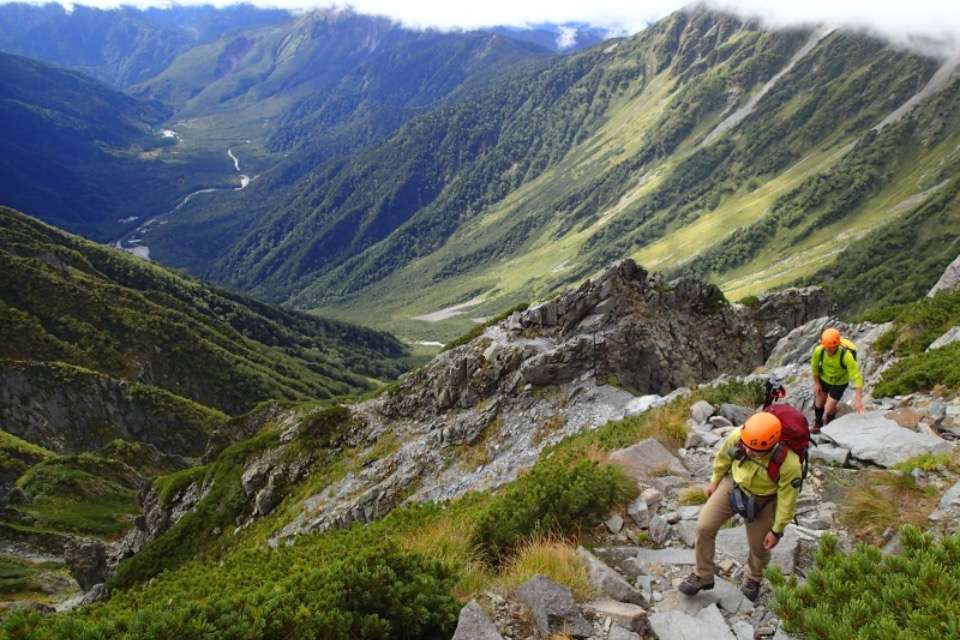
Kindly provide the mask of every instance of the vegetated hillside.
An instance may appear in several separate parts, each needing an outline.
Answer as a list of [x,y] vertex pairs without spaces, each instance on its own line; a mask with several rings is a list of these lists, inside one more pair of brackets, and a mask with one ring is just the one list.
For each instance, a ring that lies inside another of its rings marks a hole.
[[285,22],[292,19],[291,14],[283,10],[261,9],[248,4],[240,4],[218,9],[212,6],[176,6],[139,10],[130,6],[102,9],[76,4],[68,11],[60,4],[6,3],[0,6],[0,50],[71,68],[118,87],[125,87],[147,80],[164,70],[177,55],[199,44],[210,42],[229,32]]
[[409,30],[386,19],[332,10],[307,13],[288,25],[246,31],[194,49],[181,56],[162,75],[132,90],[138,94],[175,103],[178,113],[168,124],[181,135],[187,148],[234,144],[246,174],[256,175],[248,190],[200,196],[139,237],[160,261],[200,273],[211,260],[229,250],[255,221],[270,216],[291,185],[341,156],[358,153],[390,136],[404,123],[447,103],[464,101],[515,70],[540,66],[553,57],[547,50],[500,35],[485,32],[453,33]]
[[231,164],[222,151],[181,154],[172,138],[165,138],[154,128],[172,113],[166,105],[134,99],[84,75],[14,55],[0,54],[0,124],[5,132],[0,139],[0,204],[18,208],[52,223],[95,239],[109,239],[128,227],[138,218],[171,210],[184,195],[203,186],[224,185],[233,180]]
[[392,378],[405,368],[406,349],[390,335],[262,304],[240,296],[220,291],[124,253],[86,241],[50,227],[10,209],[0,207],[0,335],[0,358],[68,363],[117,378],[153,386],[229,413],[239,413],[266,399],[305,400],[347,394],[372,387],[372,378]]
[[[271,214],[260,216],[226,255],[211,263],[211,255],[181,263],[231,286],[349,318],[370,316],[407,336],[451,338],[471,324],[463,309],[451,323],[426,323],[411,318],[471,300],[470,316],[488,316],[521,300],[536,299],[594,272],[608,260],[629,256],[652,268],[708,276],[736,299],[829,269],[849,243],[883,230],[926,206],[943,212],[957,153],[957,81],[941,63],[858,34],[839,31],[769,31],[723,14],[700,9],[672,15],[638,35],[561,59],[526,77],[508,78],[479,98],[441,108],[409,123],[382,145],[307,174],[271,201]],[[957,232],[956,221],[938,212],[945,222],[931,242],[942,249]],[[910,241],[870,259],[906,256],[919,247]],[[938,249],[923,275],[932,279],[948,261]],[[885,277],[877,283],[891,293],[897,282]]]

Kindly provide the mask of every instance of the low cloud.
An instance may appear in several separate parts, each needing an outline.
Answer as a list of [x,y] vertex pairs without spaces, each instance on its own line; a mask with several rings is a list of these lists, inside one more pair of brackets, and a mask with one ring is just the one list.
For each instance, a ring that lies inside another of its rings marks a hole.
[[[546,0],[486,0],[482,2],[461,3],[442,0],[358,0],[327,2],[312,0],[253,0],[254,4],[297,10],[349,5],[359,12],[388,16],[410,27],[432,27],[446,29],[467,29],[499,25],[519,26],[547,22],[559,23],[582,22],[620,32],[636,33],[651,23],[689,5],[689,0]],[[886,38],[899,45],[943,56],[960,53],[960,11],[955,0],[914,0],[910,2],[881,0],[706,0],[708,6],[759,19],[772,27],[820,24],[867,31]],[[168,0],[91,0],[79,3],[106,8],[128,3],[138,6],[170,6]],[[197,0],[197,3],[231,4],[233,0]]]

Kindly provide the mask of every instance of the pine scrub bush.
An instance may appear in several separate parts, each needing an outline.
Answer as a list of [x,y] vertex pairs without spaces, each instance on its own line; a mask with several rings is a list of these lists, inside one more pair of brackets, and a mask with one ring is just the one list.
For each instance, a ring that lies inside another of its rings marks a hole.
[[538,462],[530,472],[513,484],[481,514],[473,536],[473,542],[488,561],[497,562],[511,551],[524,539],[533,534],[568,533],[583,523],[602,519],[614,505],[630,498],[635,486],[616,468],[585,460],[568,467],[555,458],[547,457]]
[[110,601],[67,616],[42,617],[36,613],[15,612],[0,622],[0,640],[432,640],[447,640],[455,628],[460,605],[451,594],[454,579],[448,569],[417,554],[404,553],[391,543],[379,542],[360,528],[299,541],[296,545],[274,551],[253,550],[240,553],[219,566],[195,562],[156,579],[150,589],[119,592]]
[[776,589],[772,608],[780,617],[788,632],[806,640],[916,640],[960,638],[960,536],[947,537],[939,541],[913,527],[906,527],[900,531],[904,552],[898,555],[885,555],[876,548],[861,544],[849,553],[840,552],[836,537],[824,537],[816,556],[816,566],[803,584],[794,577],[786,578],[777,568],[768,569],[768,576]]

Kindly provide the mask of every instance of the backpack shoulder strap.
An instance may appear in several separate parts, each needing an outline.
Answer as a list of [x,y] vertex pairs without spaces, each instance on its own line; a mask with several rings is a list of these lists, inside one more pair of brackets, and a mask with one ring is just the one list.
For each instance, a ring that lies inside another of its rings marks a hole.
[[767,468],[768,475],[774,483],[778,483],[780,475],[780,468],[786,458],[789,449],[781,442],[776,445],[776,446],[770,458]]
[[839,360],[841,368],[845,370],[848,368],[845,362],[845,357],[848,351],[846,347],[841,344],[841,345],[838,349],[840,357]]

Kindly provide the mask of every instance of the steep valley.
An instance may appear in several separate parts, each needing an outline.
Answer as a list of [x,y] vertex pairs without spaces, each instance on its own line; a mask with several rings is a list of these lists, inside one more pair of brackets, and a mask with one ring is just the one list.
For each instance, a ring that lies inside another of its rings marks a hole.
[[[0,472],[0,640],[692,640],[872,640],[953,638],[960,628],[960,58],[930,56],[859,30],[815,24],[781,28],[695,4],[629,35],[600,41],[606,30],[580,22],[461,30],[418,29],[346,8],[291,12],[246,6],[92,9],[0,4]],[[769,402],[785,402],[813,421],[815,351],[828,327],[846,338],[839,362],[850,379],[792,481],[756,471],[795,512],[779,533],[771,524],[771,563],[753,596],[744,516],[716,532],[715,588],[684,596],[694,560],[719,458],[741,455],[746,466],[765,459],[737,446],[741,427]]]

